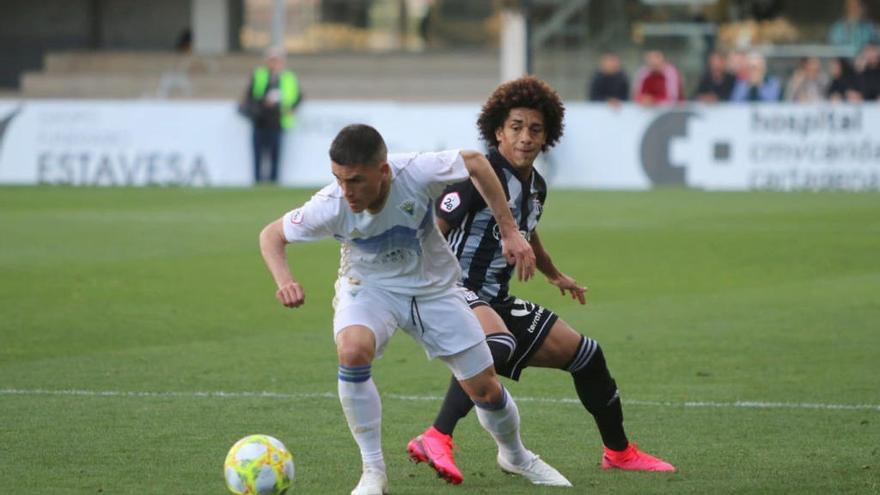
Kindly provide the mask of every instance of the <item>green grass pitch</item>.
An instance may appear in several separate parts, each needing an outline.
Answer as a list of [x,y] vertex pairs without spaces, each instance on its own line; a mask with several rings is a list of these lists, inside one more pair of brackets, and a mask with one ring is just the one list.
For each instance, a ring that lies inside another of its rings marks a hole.
[[[260,259],[256,237],[263,225],[304,200],[310,191],[263,188],[238,190],[23,188],[0,187],[0,491],[8,493],[95,494],[224,494],[222,463],[228,447],[245,434],[266,432],[282,440],[293,452],[298,473],[293,494],[349,493],[359,477],[360,460],[337,401],[330,303],[339,250],[334,241],[292,247],[288,252],[294,271],[307,290],[306,307],[287,311],[274,300],[274,286]],[[586,308],[560,295],[541,278],[514,287],[515,293],[551,307],[576,328],[601,342],[622,393],[628,433],[641,447],[678,465],[678,474],[603,472],[599,466],[600,444],[594,425],[577,402],[568,375],[554,370],[527,370],[521,383],[506,382],[521,408],[524,442],[570,478],[576,488],[565,493],[880,493],[880,194],[799,193],[713,193],[661,189],[645,193],[552,191],[539,232],[558,266],[591,288]],[[494,463],[494,444],[471,415],[455,435],[465,483],[458,487],[444,485],[426,466],[407,462],[405,442],[432,421],[449,376],[441,363],[426,361],[422,350],[400,333],[373,370],[384,399],[384,442],[392,494],[505,494],[562,493],[502,474]]]

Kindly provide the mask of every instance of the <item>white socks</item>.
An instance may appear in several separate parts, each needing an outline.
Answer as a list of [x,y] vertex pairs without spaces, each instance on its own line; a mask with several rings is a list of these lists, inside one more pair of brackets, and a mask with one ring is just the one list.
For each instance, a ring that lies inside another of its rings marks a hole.
[[340,365],[338,379],[338,392],[341,404],[351,432],[361,452],[364,470],[370,469],[385,472],[385,466],[381,444],[381,400],[377,389],[370,375],[370,365],[351,367]]
[[[360,449],[364,470],[370,469],[385,472],[385,466],[381,443],[381,402],[379,394],[370,374],[370,365],[355,367],[348,367],[339,365],[338,392],[341,404],[351,432]],[[480,423],[491,435],[498,445],[499,453],[508,461],[516,465],[524,464],[529,458],[529,453],[523,445],[519,433],[520,421],[518,409],[512,397],[503,388],[503,399],[498,403],[492,404],[475,402],[477,415]]]
[[507,460],[516,465],[524,464],[528,459],[528,452],[523,445],[519,433],[520,421],[518,409],[512,398],[504,388],[502,402],[495,404],[489,404],[475,401],[477,415],[480,423],[494,438],[499,449],[499,453]]

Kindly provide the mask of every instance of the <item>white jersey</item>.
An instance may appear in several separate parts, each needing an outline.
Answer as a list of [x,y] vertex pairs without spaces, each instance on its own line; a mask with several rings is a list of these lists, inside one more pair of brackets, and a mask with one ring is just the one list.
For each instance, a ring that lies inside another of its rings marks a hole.
[[382,210],[374,215],[366,211],[355,213],[351,211],[338,184],[332,184],[323,188],[301,207],[289,212],[283,216],[284,235],[288,242],[314,241],[331,236],[342,242],[339,281],[348,285],[361,285],[413,296],[440,293],[459,282],[461,274],[458,261],[435,225],[433,203],[447,185],[467,179],[469,175],[459,150],[441,152],[396,154],[388,156],[392,177],[389,193]]

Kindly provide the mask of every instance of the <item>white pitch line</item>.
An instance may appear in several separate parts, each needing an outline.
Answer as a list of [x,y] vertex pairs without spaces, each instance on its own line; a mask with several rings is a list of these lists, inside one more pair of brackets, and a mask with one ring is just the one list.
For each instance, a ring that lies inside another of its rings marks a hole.
[[[337,399],[337,393],[331,392],[292,393],[268,392],[190,391],[131,391],[66,389],[59,390],[2,388],[0,392],[0,396],[74,396],[97,397],[147,397],[222,398],[263,398],[297,400],[319,398]],[[623,399],[625,405],[681,408],[762,409],[852,410],[880,411],[880,405],[870,404],[789,403],[785,402],[742,401],[728,402],[706,401],[686,401],[682,402],[660,401],[648,401],[632,399]],[[580,404],[580,400],[569,398],[515,396],[516,402],[530,402],[564,404]],[[388,393],[382,395],[387,399],[406,401],[440,401],[443,397],[430,395],[408,395]]]
[[[710,401],[690,401],[680,402],[658,401],[650,401],[622,398],[623,403],[627,405],[664,407],[699,408],[734,408],[757,409],[797,409],[842,410],[871,410],[880,412],[880,405],[866,404],[835,404],[813,403],[795,403],[748,401],[722,402]],[[569,404],[580,404],[579,399],[565,398],[514,396],[515,402],[531,402]],[[415,401],[420,400],[429,401],[442,400],[442,397],[434,396],[420,396],[393,394],[384,394],[382,396],[394,399]]]
[[198,398],[267,398],[290,399],[331,398],[336,398],[337,394],[329,392],[301,393],[280,393],[263,391],[259,392],[196,391],[184,392],[167,391],[163,392],[151,391],[119,391],[109,390],[103,391],[72,389],[60,390],[38,389],[0,389],[0,396],[7,395],[67,396],[108,397],[175,397]]

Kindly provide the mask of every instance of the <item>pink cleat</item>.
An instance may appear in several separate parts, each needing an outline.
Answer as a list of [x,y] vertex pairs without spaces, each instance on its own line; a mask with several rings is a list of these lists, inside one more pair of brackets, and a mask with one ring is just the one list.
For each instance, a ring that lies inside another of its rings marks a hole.
[[436,471],[438,476],[451,484],[461,484],[463,476],[455,464],[452,450],[453,446],[452,437],[437,430],[432,426],[409,442],[407,448],[411,460],[416,463],[425,462]]
[[602,469],[616,469],[640,471],[669,472],[673,472],[676,470],[674,466],[664,461],[639,450],[635,443],[630,443],[624,451],[615,451],[605,447],[602,459]]

